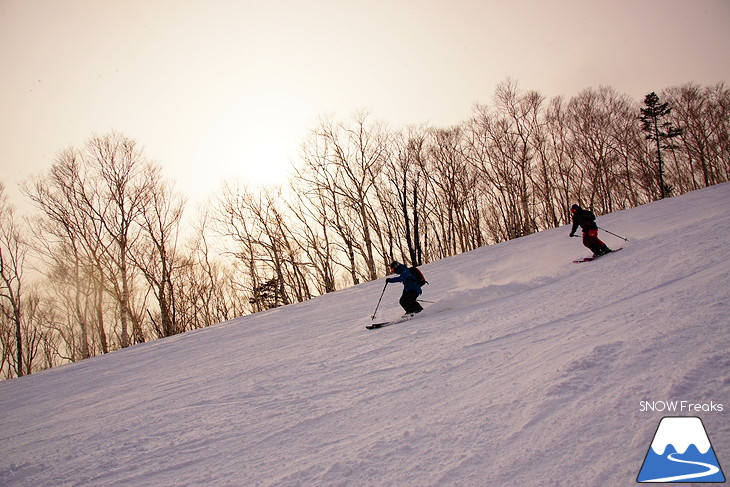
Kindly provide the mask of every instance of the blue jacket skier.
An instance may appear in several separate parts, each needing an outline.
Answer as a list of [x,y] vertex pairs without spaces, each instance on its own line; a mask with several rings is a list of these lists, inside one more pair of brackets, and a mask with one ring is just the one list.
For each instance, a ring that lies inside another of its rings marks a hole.
[[394,260],[390,266],[391,271],[397,274],[397,276],[385,279],[387,283],[393,283],[402,282],[404,287],[402,295],[399,302],[407,314],[415,314],[421,312],[424,308],[417,302],[417,298],[422,294],[422,289],[417,277],[404,265]]

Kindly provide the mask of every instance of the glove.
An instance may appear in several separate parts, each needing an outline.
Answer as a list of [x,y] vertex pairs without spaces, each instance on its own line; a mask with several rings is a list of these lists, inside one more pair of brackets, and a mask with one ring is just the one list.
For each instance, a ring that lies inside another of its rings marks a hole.
[[572,231],[569,236],[570,237],[574,237],[574,233]]

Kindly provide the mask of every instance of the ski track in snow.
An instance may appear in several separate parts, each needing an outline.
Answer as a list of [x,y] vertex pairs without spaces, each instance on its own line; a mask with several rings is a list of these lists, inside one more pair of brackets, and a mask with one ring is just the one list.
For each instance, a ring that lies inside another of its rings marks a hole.
[[[381,330],[366,330],[383,281],[363,284],[306,302],[253,315],[0,384],[0,486],[516,486],[632,486],[661,414],[638,411],[641,400],[684,400],[725,403],[726,412],[702,415],[719,458],[730,453],[730,352],[730,296],[730,215],[730,183],[683,196],[600,217],[599,225],[629,237],[629,243],[601,233],[608,246],[625,247],[620,253],[578,266],[570,262],[588,252],[565,226],[422,266],[429,282],[422,299],[433,301],[419,317]],[[403,313],[397,303],[401,288],[395,285],[387,287],[377,319],[390,320]]]

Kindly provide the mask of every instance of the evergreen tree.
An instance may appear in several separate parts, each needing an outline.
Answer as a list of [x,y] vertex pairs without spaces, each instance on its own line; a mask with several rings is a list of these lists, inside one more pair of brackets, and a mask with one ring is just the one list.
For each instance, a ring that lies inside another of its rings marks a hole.
[[670,149],[674,147],[667,141],[682,134],[682,132],[680,128],[674,126],[671,121],[663,121],[671,113],[671,109],[668,103],[661,103],[657,94],[653,92],[646,95],[644,101],[646,108],[641,109],[641,115],[640,119],[643,124],[642,128],[646,134],[646,139],[654,141],[656,146],[658,170],[657,173],[661,200],[671,193],[671,187],[666,185],[664,181],[664,171],[662,155],[662,148]]
[[273,278],[257,286],[253,290],[253,295],[249,300],[250,304],[254,305],[255,312],[277,308],[284,304],[282,300],[279,281],[275,278]]

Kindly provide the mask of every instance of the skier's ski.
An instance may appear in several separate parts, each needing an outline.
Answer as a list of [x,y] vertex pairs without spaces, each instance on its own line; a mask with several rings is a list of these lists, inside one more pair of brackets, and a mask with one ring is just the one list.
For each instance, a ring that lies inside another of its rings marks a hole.
[[408,315],[396,320],[390,321],[389,322],[373,323],[365,327],[368,329],[376,329],[404,322],[412,319],[417,316],[413,313],[412,315]]
[[585,257],[587,258],[583,258],[576,260],[571,261],[574,263],[576,263],[589,262],[594,260],[597,258],[591,257]]
[[572,263],[580,263],[593,261],[603,256],[620,251],[623,248],[616,248],[618,249],[613,249],[612,252],[595,257],[588,257],[572,261],[574,262]]
[[395,323],[393,322],[383,322],[381,323],[374,323],[365,327],[368,329],[375,329],[384,327]]

